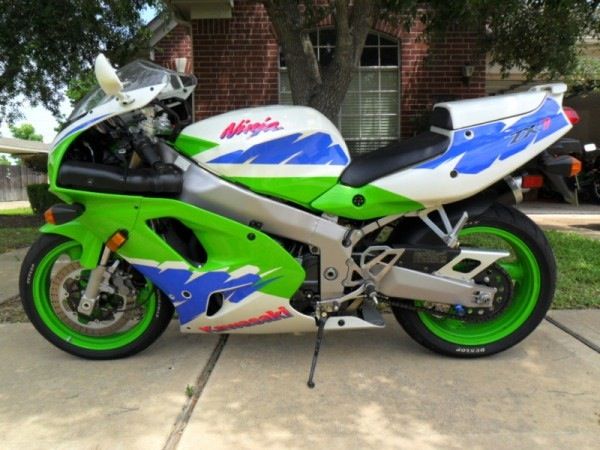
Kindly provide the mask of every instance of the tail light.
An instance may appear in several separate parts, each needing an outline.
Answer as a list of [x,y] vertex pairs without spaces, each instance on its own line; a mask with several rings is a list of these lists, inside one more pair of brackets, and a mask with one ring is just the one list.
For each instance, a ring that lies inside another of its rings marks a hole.
[[537,189],[542,187],[544,182],[543,176],[541,175],[524,175],[522,178],[521,188],[526,189]]
[[563,110],[569,121],[572,125],[575,125],[580,122],[580,118],[578,114],[573,108],[569,107],[564,107]]

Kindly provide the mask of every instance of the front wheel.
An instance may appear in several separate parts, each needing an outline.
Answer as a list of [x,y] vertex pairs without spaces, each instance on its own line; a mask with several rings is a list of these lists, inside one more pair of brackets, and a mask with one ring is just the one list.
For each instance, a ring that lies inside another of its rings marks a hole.
[[[407,333],[415,340],[431,350],[447,355],[463,357],[475,357],[489,355],[505,350],[518,343],[533,331],[545,316],[553,298],[556,279],[556,269],[554,256],[547,240],[537,225],[519,211],[496,203],[480,216],[470,219],[460,234],[461,246],[491,249],[507,250],[511,256],[502,259],[478,276],[477,282],[487,282],[499,288],[492,310],[464,310],[462,316],[440,313],[436,306],[417,301],[404,302],[392,307],[394,315]],[[431,235],[425,234],[417,238],[417,244],[429,244],[433,242]]]
[[123,260],[114,259],[109,263],[117,265],[109,283],[109,288],[101,292],[91,318],[79,316],[77,309],[91,271],[83,268],[79,263],[82,250],[78,242],[56,235],[44,234],[32,246],[22,264],[20,276],[20,294],[25,312],[36,329],[50,342],[62,350],[77,356],[92,359],[109,359],[125,357],[141,351],[157,339],[166,328],[173,315],[173,305],[164,299],[151,283]]

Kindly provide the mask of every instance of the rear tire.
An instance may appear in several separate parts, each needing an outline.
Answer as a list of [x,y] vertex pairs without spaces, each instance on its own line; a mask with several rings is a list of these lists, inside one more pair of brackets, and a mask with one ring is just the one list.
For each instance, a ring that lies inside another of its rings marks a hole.
[[50,287],[53,267],[60,258],[76,262],[82,249],[77,242],[61,236],[49,234],[43,234],[30,249],[23,262],[20,275],[20,295],[25,312],[37,331],[52,344],[64,351],[77,356],[89,359],[113,359],[126,357],[142,351],[155,341],[165,330],[171,320],[174,309],[172,304],[162,296],[158,290],[147,284],[144,290],[148,292],[140,309],[141,319],[129,329],[113,333],[108,332],[101,336],[82,331],[83,325],[77,329],[74,324],[66,321],[64,312],[57,311],[56,307],[51,301]]
[[[395,317],[406,332],[416,341],[428,349],[445,355],[470,358],[491,355],[505,350],[517,344],[532,332],[543,319],[552,302],[556,280],[556,268],[554,255],[548,242],[541,229],[525,215],[518,210],[498,204],[495,204],[482,214],[469,220],[461,233],[461,242],[475,236],[487,236],[504,240],[514,253],[514,258],[507,258],[498,261],[498,265],[507,271],[513,284],[513,294],[504,309],[487,321],[471,322],[448,317],[441,317],[425,311],[411,311],[398,306],[392,307]],[[435,243],[435,239],[440,240],[429,233],[425,233],[411,243],[420,244]],[[409,305],[415,305],[414,301],[405,301]]]

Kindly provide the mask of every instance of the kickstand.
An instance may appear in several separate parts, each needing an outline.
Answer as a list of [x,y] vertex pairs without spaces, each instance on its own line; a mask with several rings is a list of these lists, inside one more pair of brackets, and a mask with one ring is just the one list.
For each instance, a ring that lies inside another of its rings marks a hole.
[[324,332],[324,328],[327,320],[327,317],[318,320],[318,327],[313,358],[310,371],[308,380],[306,385],[311,389],[315,387],[314,378],[314,374],[316,367],[317,361]]

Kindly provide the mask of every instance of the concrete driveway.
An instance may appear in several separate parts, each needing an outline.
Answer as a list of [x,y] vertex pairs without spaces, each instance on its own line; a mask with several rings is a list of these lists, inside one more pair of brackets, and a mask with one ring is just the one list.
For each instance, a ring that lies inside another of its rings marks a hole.
[[[317,387],[311,391],[305,385],[313,347],[314,335],[232,336],[227,339],[210,336],[186,336],[178,333],[176,323],[152,348],[127,360],[96,362],[81,360],[58,351],[45,342],[28,324],[0,325],[0,447],[4,449],[45,448],[110,449],[287,448],[418,448],[422,449],[453,448],[556,448],[598,449],[600,431],[600,354],[587,344],[599,345],[600,310],[551,314],[566,331],[546,321],[521,345],[494,357],[467,361],[438,356],[414,344],[388,315],[385,330],[326,333],[316,376]],[[185,387],[192,386],[195,394],[189,399]]]

